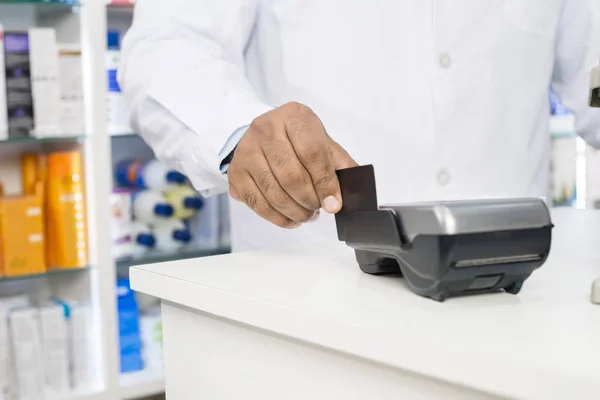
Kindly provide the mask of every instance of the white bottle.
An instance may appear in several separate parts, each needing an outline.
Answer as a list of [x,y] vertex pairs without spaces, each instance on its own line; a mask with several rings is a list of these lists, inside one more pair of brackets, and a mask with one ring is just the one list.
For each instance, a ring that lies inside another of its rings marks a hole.
[[170,169],[156,160],[144,162],[140,160],[132,159],[127,159],[118,163],[115,169],[115,180],[120,186],[141,189],[148,189],[163,192],[169,191],[177,188],[186,183],[187,179],[184,175],[174,170]]
[[154,232],[156,239],[156,248],[161,251],[168,252],[174,252],[190,242],[192,238],[191,232],[185,223],[180,220],[173,219],[166,222],[159,224],[154,227]]
[[182,174],[169,168],[155,159],[146,163],[142,173],[143,175],[142,180],[146,188],[153,190],[164,192],[171,190],[185,183],[187,178]]
[[131,223],[132,241],[132,257],[139,257],[146,253],[154,248],[156,243],[156,239],[149,225],[139,221],[135,221]]
[[152,225],[165,221],[172,217],[174,210],[172,206],[167,203],[163,195],[158,192],[148,190],[144,190],[135,193],[132,197],[132,205],[134,218],[142,222]]
[[119,32],[111,31],[107,35],[107,47],[105,65],[108,77],[107,100],[107,130],[110,135],[114,135],[132,133],[128,121],[127,111],[121,90],[117,80],[117,73],[120,60],[120,41]]

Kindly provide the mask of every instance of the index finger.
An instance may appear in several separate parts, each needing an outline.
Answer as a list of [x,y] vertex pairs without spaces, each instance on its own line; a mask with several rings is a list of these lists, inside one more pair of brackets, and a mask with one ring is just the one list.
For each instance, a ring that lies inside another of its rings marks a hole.
[[286,132],[299,160],[309,173],[315,190],[323,208],[329,213],[337,213],[341,208],[342,202],[339,184],[335,171],[335,166],[329,151],[329,139],[319,118],[307,106],[301,105],[298,112],[286,120]]

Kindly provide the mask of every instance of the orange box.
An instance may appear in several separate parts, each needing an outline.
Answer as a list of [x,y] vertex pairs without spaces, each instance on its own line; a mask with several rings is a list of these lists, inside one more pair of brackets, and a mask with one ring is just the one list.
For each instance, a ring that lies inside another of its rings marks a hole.
[[35,194],[15,196],[0,197],[0,275],[7,277],[15,277],[27,275],[44,273],[46,271],[44,225],[43,199],[41,195],[41,183]]
[[68,269],[84,267],[88,265],[87,231],[84,180],[81,153],[73,150],[72,152],[61,152],[49,154],[47,158],[47,181],[46,196],[48,260],[49,269]]

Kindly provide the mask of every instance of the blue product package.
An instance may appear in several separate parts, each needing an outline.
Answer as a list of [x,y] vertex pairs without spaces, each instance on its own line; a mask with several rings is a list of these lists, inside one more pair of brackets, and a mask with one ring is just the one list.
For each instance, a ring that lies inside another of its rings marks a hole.
[[142,346],[139,322],[139,314],[138,307],[134,292],[130,288],[130,284],[128,279],[117,279],[117,310],[119,326],[119,339],[120,367],[121,373],[133,372],[143,370],[144,366],[142,356]]
[[[108,91],[115,93],[120,93],[121,89],[118,83],[117,74],[117,68],[110,68],[107,70],[108,78]],[[120,36],[119,32],[115,31],[109,31],[107,34],[107,50],[111,51],[118,51],[120,47]],[[113,63],[116,67],[117,62]]]

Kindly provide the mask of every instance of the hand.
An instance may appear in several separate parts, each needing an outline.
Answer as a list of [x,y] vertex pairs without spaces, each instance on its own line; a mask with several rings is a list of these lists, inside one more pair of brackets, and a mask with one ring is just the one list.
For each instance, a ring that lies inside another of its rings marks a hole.
[[307,106],[293,102],[284,105],[255,119],[247,130],[237,147],[228,169],[228,176],[230,193],[233,198],[244,203],[260,216],[278,226],[285,228],[298,228],[302,223],[318,218],[320,207],[329,213],[337,213],[342,207],[341,192],[335,171],[357,165],[344,149],[328,136],[319,118]]

